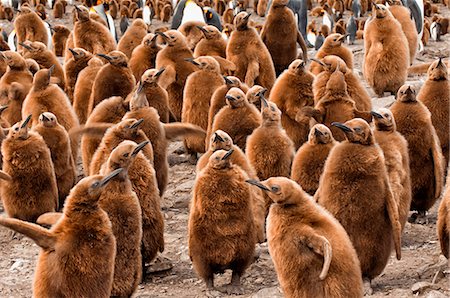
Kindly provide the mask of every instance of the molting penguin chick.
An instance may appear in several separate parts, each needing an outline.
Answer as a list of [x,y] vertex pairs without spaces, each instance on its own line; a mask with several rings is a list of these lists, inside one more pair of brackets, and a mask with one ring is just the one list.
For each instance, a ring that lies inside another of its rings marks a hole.
[[141,44],[134,48],[129,61],[129,65],[132,72],[136,80],[139,80],[146,70],[154,68],[156,63],[156,59],[157,53],[161,50],[161,46],[156,43],[158,35],[156,34],[148,33],[142,40]]
[[251,14],[245,12],[241,12],[234,18],[234,23],[236,30],[232,32],[227,45],[226,55],[228,60],[235,64],[236,68],[234,75],[244,82],[250,87],[257,84],[266,88],[270,91],[276,79],[274,65],[269,51],[254,28],[247,25]]
[[302,188],[306,192],[311,195],[314,195],[319,186],[320,178],[323,172],[324,166],[330,152],[337,143],[334,139],[332,134],[329,128],[322,124],[317,124],[312,127],[308,138],[308,142],[304,143],[299,149],[296,154],[293,161],[291,173],[291,179],[297,182]]
[[265,191],[274,202],[269,211],[267,231],[269,251],[273,259],[279,282],[286,297],[362,297],[363,289],[360,265],[357,254],[344,228],[330,213],[320,206],[293,181],[283,177],[274,177],[262,182],[248,181],[248,183],[255,185]]
[[33,129],[42,136],[50,151],[55,173],[57,186],[58,187],[59,203],[60,208],[64,207],[64,202],[70,191],[76,182],[76,168],[72,153],[70,140],[67,132],[62,125],[59,124],[55,115],[46,111],[39,116],[39,124],[34,127]]
[[[398,132],[402,134],[408,142],[411,177],[412,195],[411,210],[417,210],[422,220],[427,210],[429,210],[440,196],[442,192],[444,180],[444,160],[441,149],[439,139],[437,135],[431,119],[431,114],[425,105],[416,99],[416,91],[410,86],[404,85],[399,89],[396,100],[390,109],[396,121],[397,128]],[[412,218],[417,217],[415,213]]]
[[38,134],[32,131],[28,131],[28,125],[31,119],[31,114],[24,121],[17,123],[10,128],[7,138],[2,142],[1,149],[3,160],[3,171],[1,171],[1,179],[5,180],[0,184],[0,193],[6,214],[11,217],[34,222],[42,214],[48,212],[53,212],[58,209],[58,192],[54,170],[50,152],[43,138]]
[[314,76],[310,72],[305,69],[305,62],[299,59],[297,59],[290,64],[288,69],[280,75],[277,79],[270,95],[270,101],[276,104],[282,113],[281,118],[281,123],[286,132],[293,142],[296,149],[297,149],[305,142],[306,142],[309,130],[309,118],[305,121],[296,121],[296,116],[303,107],[314,105],[312,89],[312,85],[314,80]]
[[[320,49],[317,53],[315,57],[317,59],[321,59],[329,55],[334,55],[339,57],[343,59],[349,69],[353,69],[353,54],[344,44],[347,35],[342,35],[338,33],[334,33],[326,37],[324,43]],[[322,66],[313,60],[310,66],[310,70],[315,76],[324,70]]]
[[110,296],[113,277],[116,246],[111,224],[106,213],[99,207],[98,200],[104,187],[121,170],[117,170],[106,177],[97,175],[85,178],[78,183],[72,190],[68,198],[62,216],[53,227],[49,230],[35,224],[27,223],[14,219],[0,218],[0,224],[21,233],[34,240],[41,248],[35,272],[33,294],[39,297],[53,297],[58,295],[84,297],[99,297],[106,298]]
[[387,109],[383,108],[378,110],[378,112],[372,112],[374,119],[375,126],[374,135],[376,141],[383,151],[384,154],[386,167],[393,195],[398,207],[399,219],[403,230],[409,213],[411,201],[411,183],[409,162],[408,145],[406,140],[397,130],[395,120],[391,111]]
[[229,158],[233,151],[220,150],[212,154],[206,167],[197,176],[194,186],[188,226],[189,236],[189,252],[194,268],[199,276],[206,282],[206,286],[210,290],[214,288],[214,274],[224,272],[227,268],[232,270],[232,282],[224,288],[229,294],[244,294],[240,282],[240,278],[252,261],[256,242],[256,232],[253,218],[250,186],[244,182],[249,177],[241,168],[230,163]]

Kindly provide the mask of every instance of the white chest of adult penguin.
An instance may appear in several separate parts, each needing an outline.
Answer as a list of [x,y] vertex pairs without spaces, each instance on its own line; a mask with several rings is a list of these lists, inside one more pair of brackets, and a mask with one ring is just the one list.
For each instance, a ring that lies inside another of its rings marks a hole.
[[177,29],[183,24],[190,21],[198,21],[205,22],[205,20],[202,8],[197,4],[195,0],[181,0],[177,5],[174,12],[172,22],[171,29]]
[[118,38],[116,30],[112,16],[110,15],[109,8],[109,4],[106,2],[100,1],[96,2],[100,4],[90,7],[90,12],[98,14],[107,24],[109,30],[115,41],[118,41]]

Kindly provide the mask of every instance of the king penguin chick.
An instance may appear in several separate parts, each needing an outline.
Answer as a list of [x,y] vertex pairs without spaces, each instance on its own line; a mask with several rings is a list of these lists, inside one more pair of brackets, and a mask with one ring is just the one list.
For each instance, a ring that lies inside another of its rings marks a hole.
[[[358,118],[348,121],[344,124],[335,122],[333,125],[344,131],[347,139],[334,147],[331,151],[325,165],[318,189],[315,195],[316,201],[331,213],[342,225],[346,230],[356,250],[360,263],[366,293],[371,294],[370,282],[383,271],[389,259],[394,243],[397,259],[401,259],[401,225],[399,221],[398,209],[390,186],[382,150],[376,144],[369,124],[363,119]],[[370,209],[370,217],[366,211]]]
[[207,56],[218,56],[226,59],[226,48],[227,44],[226,40],[222,37],[221,33],[215,26],[209,25],[208,26],[200,27],[198,28],[203,32],[204,38],[196,45],[194,53],[194,57]]
[[65,90],[70,101],[73,102],[74,91],[75,85],[77,81],[78,75],[85,67],[87,67],[89,61],[93,56],[91,53],[81,48],[77,48],[73,49],[68,47],[68,50],[71,54],[72,57],[65,61],[64,65],[65,81]]
[[136,19],[127,30],[123,36],[121,37],[117,46],[117,50],[123,52],[130,60],[133,49],[140,45],[143,39],[147,34],[147,24],[141,19]]
[[64,202],[70,191],[76,182],[76,168],[72,153],[70,140],[67,132],[62,125],[59,124],[55,115],[49,112],[44,112],[39,117],[39,124],[34,127],[33,129],[42,136],[50,151],[57,183],[59,200],[59,206],[61,209],[64,205]]
[[392,191],[398,207],[399,219],[403,229],[407,221],[411,203],[411,184],[409,160],[408,148],[408,144],[406,140],[397,130],[395,120],[392,113],[389,109],[381,108],[376,112],[372,112],[374,119],[375,126],[374,135],[376,141],[383,151],[385,158],[385,162]]
[[206,167],[198,174],[194,185],[188,225],[188,236],[189,254],[196,272],[205,281],[208,290],[214,289],[214,274],[223,272],[227,269],[232,269],[231,283],[221,289],[229,294],[243,294],[243,289],[240,282],[241,277],[252,261],[256,242],[256,231],[252,214],[252,207],[250,186],[244,181],[248,179],[247,174],[239,167],[230,163],[229,158],[233,151],[219,150],[212,154]]
[[[18,44],[22,43],[27,40],[30,41],[39,41],[47,45],[48,41],[48,33],[43,21],[41,20],[39,16],[28,7],[24,6],[25,7],[21,7],[20,11],[16,18],[14,22],[14,29],[16,33],[17,41]],[[18,48],[21,50],[21,47]]]
[[40,297],[52,297],[60,295],[66,296],[106,298],[110,296],[114,269],[114,262],[116,251],[116,245],[110,221],[106,213],[99,207],[98,200],[105,185],[121,171],[118,170],[105,177],[99,175],[85,178],[74,187],[69,196],[62,216],[53,227],[49,230],[37,225],[16,220],[0,217],[0,224],[21,233],[34,240],[41,248],[36,267],[33,288],[33,295]]
[[227,59],[236,65],[236,69],[234,75],[251,87],[255,84],[265,87],[270,92],[276,78],[274,65],[270,53],[258,34],[253,27],[248,26],[248,22],[251,14],[244,12],[240,12],[234,19],[235,30],[232,33],[228,42],[226,53]]
[[297,149],[307,140],[309,129],[309,120],[296,122],[296,116],[301,109],[306,106],[313,106],[314,104],[312,88],[314,77],[309,71],[305,69],[305,62],[299,59],[292,62],[287,70],[280,75],[277,79],[270,95],[270,101],[276,104],[282,113],[281,118],[281,123],[287,134],[294,143],[295,150]]
[[159,79],[161,75],[165,69],[158,70],[156,69],[147,69],[143,74],[141,78],[140,83],[145,93],[149,106],[150,106],[156,109],[159,115],[161,122],[168,123],[171,115],[171,112],[169,106],[168,94],[166,90],[162,88],[159,84]]
[[188,76],[197,69],[193,64],[185,60],[193,57],[191,50],[187,47],[186,38],[181,33],[175,30],[170,30],[164,33],[160,32],[156,33],[161,36],[167,44],[165,48],[158,52],[156,59],[156,69],[165,69],[164,73],[161,77],[160,82],[161,87],[165,89],[168,93],[169,102],[170,108],[177,121],[181,120],[182,109],[183,105],[183,90]]
[[105,54],[115,50],[116,48],[116,43],[114,39],[106,26],[90,18],[89,10],[85,6],[75,6],[77,19],[74,25],[73,30],[73,39],[74,47],[82,48],[93,54]]
[[0,186],[0,193],[5,211],[8,216],[26,221],[35,222],[38,217],[47,212],[55,212],[58,208],[58,192],[54,170],[50,152],[43,138],[38,134],[32,131],[28,131],[28,124],[31,119],[31,114],[24,121],[17,123],[10,129],[7,138],[2,142],[1,149],[3,160],[3,171],[0,172],[3,181]]
[[136,84],[135,79],[128,65],[128,58],[121,51],[113,51],[108,54],[99,54],[97,55],[105,59],[110,63],[105,64],[98,72],[93,85],[88,110],[89,108],[89,113],[104,99],[114,96],[120,96],[124,98],[131,92]]
[[416,98],[421,101],[429,110],[431,113],[431,119],[434,127],[439,138],[442,150],[445,160],[445,165],[447,165],[449,160],[449,148],[450,120],[449,116],[450,112],[450,83],[448,79],[448,69],[445,63],[442,62],[442,58],[432,64],[431,65],[428,70],[428,77],[422,86]]
[[[321,59],[329,55],[334,55],[340,57],[345,62],[347,67],[351,70],[353,69],[353,53],[344,45],[345,39],[348,36],[334,33],[327,36],[322,46],[316,54],[315,59]],[[310,66],[310,70],[315,76],[324,70],[322,66],[318,62],[313,61]]]
[[281,125],[281,112],[274,102],[269,102],[262,96],[262,105],[261,109],[262,121],[261,126],[255,129],[251,135],[247,139],[246,150],[246,154],[250,162],[255,169],[258,177],[261,180],[279,176],[289,177],[292,163],[295,152],[293,143],[284,130]]
[[251,104],[247,101],[246,96],[241,89],[233,87],[227,93],[226,97],[227,105],[222,108],[216,115],[214,118],[211,131],[222,130],[228,133],[234,141],[237,146],[243,150],[245,150],[247,137],[252,134],[253,130],[260,126],[262,121],[260,113],[253,104]]
[[444,160],[441,149],[439,140],[431,119],[431,114],[425,105],[416,99],[416,91],[410,86],[404,85],[399,89],[396,100],[390,108],[395,119],[398,132],[404,136],[408,143],[411,177],[412,193],[411,210],[416,210],[419,214],[413,214],[412,219],[421,222],[425,219],[426,211],[430,209],[441,195],[444,181]]
[[[183,97],[182,122],[195,124],[206,130],[208,126],[208,114],[210,107],[211,97],[217,88],[224,84],[224,80],[220,72],[220,65],[214,58],[207,56],[201,56],[193,60],[188,60],[198,68],[198,70],[190,75],[187,79]],[[197,153],[205,153],[205,138],[191,136],[184,139],[184,144],[187,151],[191,156],[191,160],[197,160]]]
[[66,49],[66,43],[70,34],[70,30],[66,27],[62,25],[56,25],[52,27],[54,32],[52,36],[53,50],[55,56],[59,57],[63,57]]
[[149,32],[142,40],[141,44],[136,47],[131,54],[131,57],[129,61],[129,65],[132,72],[136,80],[139,80],[146,70],[150,69],[155,68],[156,60],[157,53],[162,49],[156,42],[158,35],[150,33]]
[[364,66],[363,70],[364,76],[369,85],[379,97],[383,96],[384,92],[390,92],[395,94],[399,88],[403,85],[407,77],[407,71],[410,64],[410,59],[408,42],[402,30],[399,22],[395,19],[390,11],[383,5],[375,3],[374,8],[376,17],[372,18],[365,26],[364,35]]
[[113,282],[111,292],[111,297],[130,297],[136,290],[138,285],[141,281],[142,275],[142,257],[141,253],[142,229],[142,216],[140,203],[136,194],[132,188],[132,184],[128,176],[128,172],[131,159],[121,155],[136,155],[139,151],[135,152],[117,147],[111,154],[100,174],[106,176],[121,168],[123,170],[112,179],[105,187],[99,199],[99,206],[107,213],[112,225],[112,229],[116,240],[116,252]]
[[438,237],[440,241],[440,246],[442,254],[448,259],[450,258],[450,251],[449,247],[450,243],[450,187],[450,175],[447,176],[446,188],[441,202],[439,208],[438,212],[437,227],[437,231]]
[[302,51],[302,57],[303,61],[307,61],[307,47],[302,35],[297,27],[297,21],[291,9],[287,7],[289,0],[274,0],[269,9],[268,14],[261,33],[261,38],[269,51],[273,60],[275,71],[277,75],[281,74],[298,56],[297,51],[297,42],[300,46]]
[[5,51],[0,53],[0,59],[4,60],[8,66],[6,73],[1,77],[0,82],[0,98],[1,104],[8,104],[8,95],[10,86],[14,83],[24,92],[20,92],[20,98],[17,100],[22,103],[32,86],[33,78],[32,74],[29,70],[25,59],[18,53],[11,51]]
[[1,112],[1,118],[5,121],[10,124],[14,124],[21,121],[21,113],[23,101],[26,96],[23,85],[14,81],[9,87],[8,95],[7,108]]
[[313,196],[319,187],[320,178],[323,172],[324,166],[330,152],[337,143],[334,139],[332,134],[329,128],[322,124],[316,124],[311,129],[307,142],[302,145],[298,150],[293,161],[291,173],[291,179],[298,183],[304,191]]
[[347,233],[340,223],[328,212],[322,207],[314,202],[312,198],[301,189],[295,182],[284,177],[276,177],[260,182],[248,180],[248,183],[255,185],[265,191],[274,203],[270,209],[268,219],[267,232],[269,251],[272,257],[280,284],[286,297],[362,297],[363,291],[360,264],[357,254]]

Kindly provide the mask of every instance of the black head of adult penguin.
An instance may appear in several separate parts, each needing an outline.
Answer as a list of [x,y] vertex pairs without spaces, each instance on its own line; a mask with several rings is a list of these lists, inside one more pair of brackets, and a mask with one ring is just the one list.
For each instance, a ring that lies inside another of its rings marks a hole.
[[27,140],[28,138],[28,124],[30,121],[33,115],[29,115],[24,121],[20,122],[17,123],[10,128],[9,131],[7,138],[21,140]]
[[374,119],[374,123],[377,130],[382,131],[396,131],[396,125],[394,117],[392,113],[389,109],[383,108],[379,108],[378,112],[372,111],[371,113]]
[[236,15],[236,16],[233,23],[234,23],[234,27],[235,27],[237,31],[242,31],[248,29],[248,24],[251,14],[246,12],[241,12]]
[[213,39],[221,38],[222,37],[221,33],[216,27],[211,25],[206,25],[208,26],[197,26],[198,29],[200,29],[206,39],[210,40]]
[[242,107],[245,105],[246,101],[246,96],[242,90],[238,88],[234,87],[227,92],[227,93],[225,97],[227,104],[232,108],[237,108]]
[[83,6],[75,5],[76,13],[77,20],[80,22],[84,22],[90,20],[89,9]]
[[400,87],[397,93],[397,98],[395,99],[401,101],[399,102],[408,103],[413,103],[417,102],[416,95],[416,91],[409,85],[402,85],[404,86]]
[[356,118],[343,123],[333,122],[331,125],[336,127],[340,129],[345,133],[347,140],[351,143],[355,143],[368,146],[372,145],[375,143],[372,131],[368,123],[364,120],[360,118]]
[[442,58],[439,58],[439,60],[432,63],[429,68],[428,71],[428,79],[431,80],[435,81],[448,80],[448,69],[446,63],[443,63]]
[[165,42],[166,42],[167,46],[172,47],[176,46],[183,47],[187,47],[187,44],[183,34],[176,30],[169,30],[165,32],[159,32],[154,33],[162,37]]
[[120,51],[113,51],[108,54],[109,55],[103,54],[98,54],[96,55],[105,59],[112,65],[120,67],[127,67],[128,65],[128,59],[126,55]]
[[231,149],[227,151],[223,150],[219,150],[213,153],[210,158],[209,161],[208,166],[209,166],[215,169],[221,170],[230,168],[231,164],[229,158],[232,154],[234,151],[234,149]]

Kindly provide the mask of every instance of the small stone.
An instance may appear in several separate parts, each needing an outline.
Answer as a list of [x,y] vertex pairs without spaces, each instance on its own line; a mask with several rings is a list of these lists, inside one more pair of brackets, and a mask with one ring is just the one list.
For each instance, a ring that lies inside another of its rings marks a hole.
[[250,297],[252,298],[279,298],[283,297],[278,287],[272,287],[270,288],[264,288],[260,290],[255,294]]
[[411,289],[414,294],[418,293],[420,294],[424,292],[424,291],[432,286],[432,284],[428,282],[416,282],[411,288]]
[[426,294],[425,298],[445,298],[448,296],[438,291],[434,290],[431,291]]

